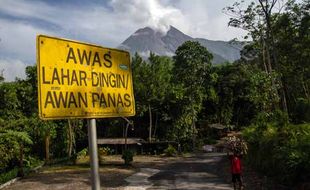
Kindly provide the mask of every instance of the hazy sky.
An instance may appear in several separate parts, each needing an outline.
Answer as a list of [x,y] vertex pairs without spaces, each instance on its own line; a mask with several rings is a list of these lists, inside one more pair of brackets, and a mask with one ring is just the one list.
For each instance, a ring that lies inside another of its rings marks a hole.
[[108,47],[116,47],[138,29],[146,26],[150,26],[155,29],[163,31],[168,30],[171,24],[183,32],[193,37],[200,37],[215,40],[229,40],[237,37],[241,40],[245,33],[244,31],[226,26],[230,18],[222,12],[222,8],[230,5],[235,1],[231,0],[44,0],[0,0],[0,71],[4,70],[4,76],[7,81],[15,80],[15,76],[25,78],[24,70],[27,65],[31,65],[35,64],[36,54],[35,42],[37,34],[43,34],[93,43]]

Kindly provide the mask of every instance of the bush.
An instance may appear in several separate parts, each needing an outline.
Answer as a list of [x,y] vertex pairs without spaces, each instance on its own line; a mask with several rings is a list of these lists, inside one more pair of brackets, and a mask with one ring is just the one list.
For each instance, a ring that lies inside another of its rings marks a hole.
[[26,156],[26,158],[24,160],[24,167],[29,168],[34,168],[44,163],[43,161],[35,157],[33,157],[29,155],[30,156]]
[[88,154],[88,148],[85,148],[83,149],[79,152],[76,154],[77,159],[79,159],[87,156]]
[[310,122],[310,100],[308,99],[298,98],[297,101],[296,105],[294,109],[293,118],[294,118],[296,123],[303,123]]
[[122,159],[124,160],[125,165],[130,165],[133,160],[134,153],[132,152],[134,151],[129,150],[125,150],[122,155]]
[[176,156],[177,155],[177,151],[176,150],[173,146],[169,144],[167,148],[164,150],[164,154],[167,156]]
[[289,125],[281,127],[269,123],[265,127],[253,126],[246,128],[243,132],[244,137],[247,141],[249,145],[249,150],[247,158],[247,162],[256,169],[269,176],[275,176],[276,180],[284,184],[290,185],[309,180],[310,176],[310,124],[296,125]]
[[7,172],[2,173],[1,175],[0,173],[0,184],[2,184],[8,181],[17,177],[18,172],[18,168],[15,168]]
[[98,155],[101,156],[107,156],[113,154],[113,150],[108,147],[100,147],[98,150]]
[[[43,161],[37,158],[33,157],[29,155],[28,157],[27,155],[23,161],[24,163],[23,171],[25,175],[27,175],[36,167],[44,163]],[[5,168],[7,169],[1,169],[0,178],[0,184],[2,184],[8,181],[17,177],[19,172],[20,168],[16,167],[12,169]]]

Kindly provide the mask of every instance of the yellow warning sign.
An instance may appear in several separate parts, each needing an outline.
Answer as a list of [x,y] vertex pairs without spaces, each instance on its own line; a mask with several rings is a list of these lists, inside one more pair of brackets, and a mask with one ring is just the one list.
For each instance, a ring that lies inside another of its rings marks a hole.
[[47,36],[39,35],[37,38],[37,62],[38,84],[38,94],[39,114],[42,119],[86,118],[103,118],[110,117],[131,116],[135,115],[135,105],[133,91],[132,77],[129,53],[121,50],[106,48],[100,46]]

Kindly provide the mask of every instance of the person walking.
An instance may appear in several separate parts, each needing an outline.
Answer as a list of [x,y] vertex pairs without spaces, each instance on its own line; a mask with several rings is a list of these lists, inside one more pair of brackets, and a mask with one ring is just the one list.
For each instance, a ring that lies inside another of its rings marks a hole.
[[232,155],[228,151],[227,153],[230,161],[231,167],[232,180],[234,188],[234,190],[236,190],[236,184],[238,181],[239,185],[239,189],[242,190],[244,186],[243,187],[242,172],[242,164],[241,162],[242,156],[243,155],[238,152],[234,150]]

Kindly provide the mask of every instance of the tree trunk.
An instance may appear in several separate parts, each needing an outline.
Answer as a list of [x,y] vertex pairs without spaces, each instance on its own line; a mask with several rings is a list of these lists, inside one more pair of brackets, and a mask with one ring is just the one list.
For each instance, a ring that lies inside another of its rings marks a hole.
[[195,150],[196,146],[196,133],[195,118],[195,112],[193,106],[192,109],[192,136],[193,150]]
[[158,113],[156,112],[155,124],[154,127],[153,138],[155,138],[157,129],[158,119]]
[[270,54],[270,51],[268,41],[266,44],[266,51],[267,65],[268,73],[271,74],[272,73],[272,69],[273,67],[272,66]]
[[128,131],[129,123],[126,124],[125,135],[125,152],[127,149],[127,137]]
[[[272,26],[271,22],[271,18],[272,10],[277,1],[277,0],[271,2],[271,5],[268,1],[260,0],[259,1],[265,16],[266,24],[266,36],[267,44],[266,42],[267,47],[267,51],[268,55],[267,56],[270,62],[269,64],[268,62],[268,67],[270,64],[271,70],[272,68],[272,66],[278,72],[280,72],[278,67],[277,56],[277,51],[275,47],[275,43]],[[277,91],[277,96],[281,99],[282,105],[282,110],[286,112],[286,114],[288,109],[287,106],[287,102],[285,94],[284,86],[282,85],[278,93]],[[273,62],[271,62],[271,57],[272,55]],[[265,2],[265,5],[262,3]],[[272,69],[271,71],[270,69],[270,73],[271,73]]]
[[72,128],[72,124],[70,119],[68,119],[68,130],[67,134],[68,142],[67,149],[68,157],[70,158],[72,154],[73,145],[73,141]]
[[24,148],[23,144],[20,144],[20,153],[19,158],[20,156],[19,161],[19,166],[18,175],[19,177],[23,177],[24,175],[23,165],[24,153]]
[[282,79],[282,86],[281,84],[282,88],[281,86],[282,100],[282,108],[284,112],[288,114],[287,98],[286,94],[287,94],[286,90],[286,86],[284,82],[283,81]]
[[266,63],[266,57],[265,53],[266,53],[265,41],[263,40],[262,39],[263,46],[262,50],[263,60],[263,64],[265,72],[268,73],[268,71]]
[[50,136],[49,131],[45,137],[45,159],[47,163],[50,161],[49,153],[50,141]]
[[125,138],[125,127],[126,129],[125,120],[123,123],[123,138]]
[[303,78],[301,83],[302,83],[303,90],[307,100],[308,98],[309,100],[309,94],[306,86],[305,85]]
[[152,115],[151,106],[149,103],[148,107],[149,105],[149,142],[153,141],[152,140]]
[[193,121],[192,126],[192,136],[193,150],[197,149],[196,148],[196,128],[195,121],[194,119],[193,119],[192,123]]

